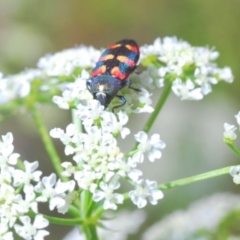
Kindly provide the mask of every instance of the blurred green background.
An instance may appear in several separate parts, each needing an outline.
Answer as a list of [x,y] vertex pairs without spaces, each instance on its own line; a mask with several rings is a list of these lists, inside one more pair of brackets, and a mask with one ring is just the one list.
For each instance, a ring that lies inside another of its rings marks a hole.
[[[147,163],[143,165],[146,177],[152,180],[156,180],[160,183],[212,170],[226,166],[239,164],[239,159],[227,147],[222,140],[223,126],[224,122],[236,124],[234,116],[240,109],[239,92],[240,62],[240,0],[201,0],[169,1],[151,0],[145,1],[121,0],[67,0],[49,1],[39,0],[0,0],[0,69],[5,75],[13,74],[28,68],[34,68],[39,58],[44,55],[82,44],[91,45],[98,48],[105,47],[114,42],[124,38],[134,38],[140,45],[152,43],[156,37],[175,36],[186,41],[195,46],[206,46],[215,47],[221,53],[218,62],[221,67],[228,66],[232,68],[235,79],[234,84],[221,83],[213,88],[213,92],[199,102],[185,102],[172,95],[163,110],[151,133],[158,132],[167,145],[160,160],[153,164]],[[166,197],[156,206],[151,206],[147,208],[149,216],[144,228],[157,220],[179,208],[186,208],[192,201],[219,191],[226,191],[239,192],[239,187],[233,185],[230,175],[164,192]],[[48,158],[34,128],[30,115],[23,114],[11,117],[8,121],[1,124],[0,134],[4,134],[8,131],[14,132],[15,140],[15,151],[20,153],[23,159],[32,160],[39,160],[46,176],[53,170],[48,164]],[[46,107],[42,109],[44,118],[49,128],[58,127],[64,128],[70,122],[70,117],[67,112]],[[135,117],[129,122],[133,133],[140,130],[148,116],[146,115],[140,119]],[[60,239],[70,228],[64,227],[57,231],[53,226],[55,236],[51,235],[48,239]],[[121,146],[126,149],[129,144],[126,139]],[[62,144],[55,142],[62,153]],[[155,92],[155,97],[159,92]]]

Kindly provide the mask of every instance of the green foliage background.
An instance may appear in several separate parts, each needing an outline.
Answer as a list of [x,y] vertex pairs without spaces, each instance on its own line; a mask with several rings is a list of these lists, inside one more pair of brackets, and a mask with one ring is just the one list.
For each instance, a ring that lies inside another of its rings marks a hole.
[[[157,163],[153,169],[145,167],[148,171],[147,176],[151,179],[158,179],[158,182],[164,182],[192,175],[230,165],[238,164],[239,160],[222,142],[223,122],[235,123],[233,117],[240,109],[240,67],[240,0],[187,0],[181,1],[139,0],[57,0],[0,0],[0,71],[7,75],[16,73],[26,68],[35,67],[38,59],[43,55],[82,44],[91,45],[95,47],[105,47],[114,42],[124,38],[133,38],[141,45],[146,43],[151,44],[156,37],[175,36],[186,41],[195,46],[215,46],[220,53],[218,62],[221,67],[227,65],[232,68],[235,79],[233,84],[222,83],[214,87],[213,93],[200,102],[181,102],[175,96],[170,98],[152,132],[159,132],[168,146],[163,152],[163,158]],[[233,184],[229,175],[218,179],[210,180],[166,192],[165,197],[157,206],[148,207],[149,217],[144,227],[179,208],[186,208],[191,201],[218,191],[226,191],[239,192],[239,188]],[[22,157],[31,160],[40,160],[42,164],[46,166],[45,175],[52,171],[42,145],[38,140],[30,116],[19,115],[13,117],[1,125],[0,134],[4,134],[8,131],[12,131],[15,137],[16,152],[20,152]],[[64,128],[71,118],[65,112],[44,108],[43,115],[50,129],[57,126]],[[59,239],[70,228],[64,228],[55,231],[55,238],[52,234],[48,239]],[[135,118],[132,122],[134,132],[138,131],[144,123]],[[123,147],[127,146],[128,142],[122,142]],[[61,151],[61,145],[56,143]],[[211,135],[217,136],[212,140]]]

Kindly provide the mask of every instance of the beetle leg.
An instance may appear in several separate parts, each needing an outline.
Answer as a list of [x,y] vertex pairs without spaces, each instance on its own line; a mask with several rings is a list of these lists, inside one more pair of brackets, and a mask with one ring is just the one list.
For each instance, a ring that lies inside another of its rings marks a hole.
[[128,80],[129,82],[128,86],[129,88],[134,90],[138,92],[141,92],[141,90],[133,87],[130,85],[132,84],[131,80]]
[[124,105],[126,103],[126,99],[122,96],[121,95],[117,95],[114,97],[118,97],[122,103],[123,104],[118,105],[114,107],[113,106],[112,113],[113,111],[113,114],[115,109],[120,107]]

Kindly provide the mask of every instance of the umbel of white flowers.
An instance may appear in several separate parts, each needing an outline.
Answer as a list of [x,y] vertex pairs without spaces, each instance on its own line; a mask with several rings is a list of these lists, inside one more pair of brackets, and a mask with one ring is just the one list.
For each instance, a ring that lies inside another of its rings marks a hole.
[[[224,140],[225,142],[232,145],[235,141],[237,138],[237,134],[235,132],[237,129],[238,128],[234,125],[228,124],[229,123],[224,123],[224,134],[223,132]],[[236,184],[240,184],[240,165],[236,166],[231,167],[229,172],[233,178],[234,183]],[[237,119],[238,127],[239,131],[240,129],[240,110],[236,116],[235,114],[236,121]]]
[[[123,153],[118,144],[118,138],[131,137],[131,132],[126,126],[131,113],[141,114],[145,112],[150,113],[154,111],[150,93],[153,89],[163,87],[170,78],[172,82],[172,92],[183,100],[199,100],[212,91],[212,85],[221,81],[232,82],[233,78],[230,67],[219,68],[214,61],[218,56],[216,50],[203,47],[194,47],[184,41],[173,38],[156,39],[153,44],[141,46],[139,64],[146,68],[139,74],[131,74],[131,81],[135,87],[141,89],[141,92],[136,92],[124,87],[121,92],[128,102],[114,114],[103,109],[99,102],[93,99],[86,87],[86,80],[90,77],[89,70],[94,67],[102,51],[90,47],[82,46],[46,56],[40,59],[36,69],[27,70],[15,75],[5,77],[0,72],[0,105],[9,105],[19,99],[26,99],[37,89],[38,96],[48,96],[53,92],[61,92],[53,97],[53,102],[61,109],[75,109],[76,116],[83,124],[85,132],[80,132],[75,124],[71,123],[65,129],[55,128],[50,131],[50,135],[54,138],[58,138],[65,145],[65,154],[72,156],[72,161],[62,163],[63,170],[62,175],[68,177],[69,181],[63,182],[57,178],[54,173],[47,177],[41,177],[42,172],[37,170],[39,163],[24,161],[25,170],[20,170],[15,168],[19,154],[13,152],[13,136],[10,132],[3,136],[0,145],[0,200],[1,204],[0,213],[0,239],[11,240],[14,232],[24,239],[42,239],[50,233],[44,229],[50,223],[38,211],[38,202],[48,202],[50,211],[56,208],[59,213],[65,214],[68,210],[75,197],[75,192],[86,190],[91,192],[93,201],[102,203],[104,209],[111,209],[116,210],[118,205],[124,203],[124,197],[120,190],[120,178],[128,181],[132,187],[128,194],[133,203],[142,209],[149,202],[154,205],[163,197],[163,193],[157,188],[157,182],[142,177],[143,173],[137,167],[147,158],[151,163],[162,157],[161,151],[165,146],[158,133],[150,136],[145,132],[141,131],[132,135],[138,145],[131,153]],[[37,215],[32,222],[27,214],[31,210]],[[21,194],[17,190],[20,186],[24,186]],[[151,64],[152,59],[159,64]]]
[[[137,88],[144,89],[139,93],[126,91],[126,89],[122,89],[128,96],[124,95],[128,101],[129,105],[137,98],[141,103],[141,107],[136,107],[128,109],[129,111],[140,112],[145,111],[149,112],[153,110],[151,106],[151,94],[147,91],[163,87],[169,76],[174,76],[172,87],[173,92],[183,100],[199,100],[212,91],[212,85],[216,84],[220,81],[224,81],[230,83],[234,80],[230,67],[219,68],[215,62],[219,55],[216,50],[205,47],[194,47],[185,41],[179,40],[175,37],[166,37],[162,39],[158,38],[151,44],[140,47],[140,58],[138,64],[146,66],[146,70],[138,74],[132,74],[131,80]],[[39,79],[41,82],[39,89],[44,92],[49,90],[55,87],[63,90],[63,98],[55,97],[54,100],[61,108],[69,108],[67,103],[76,98],[81,99],[88,99],[93,98],[86,88],[86,81],[89,77],[89,72],[83,70],[93,69],[102,51],[91,47],[82,46],[70,49],[40,58],[36,69],[31,69],[23,71],[18,74],[4,77],[0,72],[0,104],[7,103],[17,98],[24,98],[30,94],[32,80]],[[69,77],[74,75],[76,81],[69,83],[62,83],[62,77]],[[160,64],[151,64],[150,59],[154,59]],[[75,69],[81,69],[81,75],[75,73]],[[188,71],[186,76],[185,71]]]

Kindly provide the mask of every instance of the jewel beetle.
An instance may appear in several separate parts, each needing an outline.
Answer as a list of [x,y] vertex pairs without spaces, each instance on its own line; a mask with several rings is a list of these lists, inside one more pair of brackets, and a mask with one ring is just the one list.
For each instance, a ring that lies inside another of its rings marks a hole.
[[113,107],[112,111],[117,108],[122,106],[126,103],[126,99],[122,95],[118,95],[119,90],[126,86],[136,91],[142,91],[138,89],[131,86],[131,81],[128,77],[135,69],[140,55],[139,48],[137,44],[134,40],[125,39],[111,45],[102,53],[93,70],[90,79],[88,79],[86,84],[87,88],[92,94],[94,99],[97,99],[104,107],[106,109],[114,97],[119,97],[121,104]]

